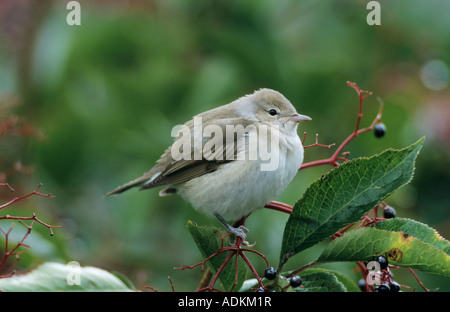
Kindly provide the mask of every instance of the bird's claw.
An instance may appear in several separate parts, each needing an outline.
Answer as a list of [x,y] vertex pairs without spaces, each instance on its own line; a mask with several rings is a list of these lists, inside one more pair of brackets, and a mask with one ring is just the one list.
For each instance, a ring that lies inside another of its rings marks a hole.
[[[250,244],[245,240],[246,236],[246,234],[249,230],[245,227],[242,224],[240,227],[234,228],[229,229],[229,232],[234,235],[234,236],[239,237],[242,239],[242,245],[250,247],[252,247],[257,243]],[[230,245],[235,245],[236,243],[236,241],[232,242],[230,242]]]

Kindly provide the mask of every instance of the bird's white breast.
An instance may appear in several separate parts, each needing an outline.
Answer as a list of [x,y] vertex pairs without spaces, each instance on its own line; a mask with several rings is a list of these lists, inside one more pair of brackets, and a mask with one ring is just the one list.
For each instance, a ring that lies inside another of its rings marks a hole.
[[258,209],[263,208],[265,204],[269,202],[282,193],[295,176],[303,160],[303,147],[297,134],[293,135],[280,135],[279,145],[278,164],[275,170],[269,171],[261,170],[261,165],[268,162],[260,159],[252,160],[246,159],[232,161],[223,165],[216,171],[191,180],[178,187],[178,193],[197,209],[211,214],[218,213],[227,220],[235,220],[247,215]]

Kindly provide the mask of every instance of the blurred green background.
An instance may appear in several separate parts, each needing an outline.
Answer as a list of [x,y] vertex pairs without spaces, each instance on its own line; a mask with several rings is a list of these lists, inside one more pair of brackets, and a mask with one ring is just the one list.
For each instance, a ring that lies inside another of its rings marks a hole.
[[[450,2],[445,0],[381,1],[381,26],[369,26],[366,21],[368,1],[269,0],[253,1],[189,1],[175,0],[153,1],[81,1],[81,26],[70,26],[66,23],[67,1],[0,0],[0,101],[14,97],[21,104],[11,110],[41,131],[43,138],[23,137],[5,138],[0,143],[2,172],[15,160],[35,169],[32,175],[13,174],[8,182],[23,193],[33,190],[41,181],[44,185],[40,191],[54,193],[55,199],[32,198],[14,208],[10,207],[6,213],[29,215],[34,211],[45,222],[62,225],[51,238],[46,229],[37,225],[27,241],[32,247],[14,267],[19,269],[32,267],[45,260],[65,262],[73,260],[124,274],[139,288],[148,285],[162,291],[170,291],[169,275],[177,292],[194,290],[202,274],[199,269],[179,271],[173,267],[193,264],[203,259],[185,226],[190,219],[201,225],[219,225],[215,218],[198,213],[177,196],[159,198],[156,190],[127,192],[118,197],[104,198],[103,194],[147,171],[171,143],[171,129],[201,112],[229,102],[262,87],[273,88],[284,94],[301,113],[312,116],[313,122],[301,124],[299,132],[307,131],[306,145],[313,143],[316,132],[323,144],[340,143],[354,128],[358,106],[357,94],[345,82],[351,81],[375,94],[365,100],[362,126],[370,125],[378,109],[377,95],[386,103],[383,118],[388,130],[384,139],[376,139],[371,132],[361,135],[347,147],[351,157],[369,156],[387,149],[405,147],[426,134],[426,143],[418,159],[414,180],[386,200],[397,210],[397,216],[412,218],[436,228],[445,238],[450,238],[450,161],[450,92],[449,88],[450,40]],[[247,220],[248,240],[276,267],[287,215],[266,209],[256,212]],[[331,168],[316,167],[301,171],[290,186],[277,200],[293,205],[309,184]],[[417,271],[427,288],[450,291],[449,280]],[[319,245],[299,254],[288,262],[286,269],[297,267],[313,259],[323,247]],[[422,290],[406,269],[393,270],[397,282]],[[351,262],[328,265],[357,280],[361,278]],[[314,148],[306,150],[305,162],[328,157],[333,150]],[[261,259],[250,256],[262,275],[264,263]],[[1,190],[2,202],[7,201],[8,192]],[[22,229],[16,225],[17,238]]]

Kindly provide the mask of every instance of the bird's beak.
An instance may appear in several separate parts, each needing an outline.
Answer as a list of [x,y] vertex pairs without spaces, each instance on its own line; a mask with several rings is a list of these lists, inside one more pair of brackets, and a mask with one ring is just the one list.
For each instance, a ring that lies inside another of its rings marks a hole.
[[308,121],[312,120],[309,116],[303,115],[297,113],[292,115],[289,118],[289,120],[296,122]]

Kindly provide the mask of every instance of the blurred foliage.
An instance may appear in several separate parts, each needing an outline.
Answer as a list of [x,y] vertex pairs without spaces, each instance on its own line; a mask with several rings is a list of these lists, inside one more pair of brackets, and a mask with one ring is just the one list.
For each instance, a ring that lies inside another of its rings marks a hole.
[[[42,243],[37,242],[29,252],[30,262],[18,263],[24,268],[45,259],[73,260],[126,274],[138,288],[147,285],[160,290],[171,290],[167,276],[171,276],[176,291],[194,290],[202,274],[199,270],[176,272],[172,267],[197,263],[201,256],[186,229],[187,219],[202,224],[218,224],[214,218],[198,213],[178,197],[159,198],[155,190],[143,192],[131,191],[117,197],[103,198],[104,193],[148,170],[171,143],[170,133],[173,126],[183,123],[198,113],[229,102],[262,87],[274,88],[284,94],[300,112],[311,116],[314,121],[300,126],[299,133],[307,131],[307,145],[318,132],[321,143],[339,143],[353,130],[357,112],[357,95],[345,83],[349,80],[375,93],[365,101],[363,124],[369,124],[378,109],[377,95],[385,104],[383,121],[387,126],[387,134],[381,141],[369,133],[357,138],[348,147],[352,157],[369,156],[388,148],[407,146],[425,134],[427,141],[418,159],[415,177],[411,184],[395,193],[388,201],[397,211],[398,216],[414,218],[435,228],[446,238],[450,237],[449,207],[450,163],[450,91],[448,87],[450,56],[450,2],[443,0],[379,1],[382,9],[381,26],[368,26],[366,22],[366,1],[271,0],[251,1],[185,1],[177,0],[81,1],[81,26],[69,26],[66,22],[66,1],[2,0],[0,4],[0,98],[13,95],[20,97],[21,103],[15,110],[44,134],[45,140],[26,140],[12,157],[35,169],[33,176],[20,179],[32,189],[41,181],[46,190],[56,195],[56,199],[36,201],[41,217],[61,226],[52,238],[44,234]],[[267,256],[269,262],[277,263],[286,216],[274,211],[257,211],[247,222],[249,240],[257,242],[256,248]],[[331,168],[317,167],[302,171],[278,200],[293,205],[309,184]],[[420,273],[424,285],[450,291],[448,280]],[[299,255],[290,263],[305,263],[321,252],[318,245]],[[305,161],[329,157],[331,150],[315,148],[306,151]],[[400,282],[416,287],[416,283],[409,273],[399,270]],[[360,276],[352,271],[354,264],[344,263],[337,266],[357,280]],[[1,141],[0,152],[8,151],[8,143]],[[43,245],[51,246],[46,255],[39,252]],[[255,263],[262,271],[265,263]]]

